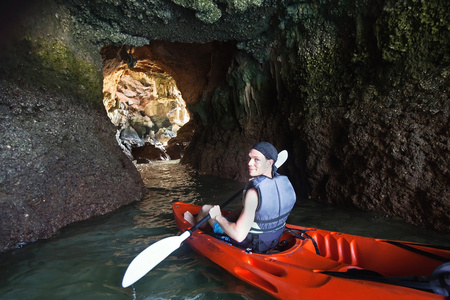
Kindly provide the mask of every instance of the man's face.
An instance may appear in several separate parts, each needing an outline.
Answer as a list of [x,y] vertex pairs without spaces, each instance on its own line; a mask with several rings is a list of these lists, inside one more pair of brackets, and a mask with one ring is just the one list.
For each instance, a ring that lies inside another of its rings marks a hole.
[[249,153],[249,157],[250,159],[248,163],[250,177],[254,177],[262,175],[263,175],[267,176],[271,178],[272,176],[272,168],[273,160],[269,160],[260,152],[254,149],[251,149]]

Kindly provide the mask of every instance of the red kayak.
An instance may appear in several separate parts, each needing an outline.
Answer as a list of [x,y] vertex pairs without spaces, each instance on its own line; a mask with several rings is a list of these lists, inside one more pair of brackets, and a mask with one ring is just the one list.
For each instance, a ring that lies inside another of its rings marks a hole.
[[[212,236],[210,228],[194,231],[186,241],[195,251],[208,258],[238,278],[280,299],[429,299],[446,299],[450,290],[450,248],[409,242],[370,238],[300,226],[288,225],[281,239],[279,247],[268,254],[249,253]],[[173,211],[178,228],[183,232],[192,226],[182,218],[185,210],[197,215],[201,206],[177,202],[173,204]]]

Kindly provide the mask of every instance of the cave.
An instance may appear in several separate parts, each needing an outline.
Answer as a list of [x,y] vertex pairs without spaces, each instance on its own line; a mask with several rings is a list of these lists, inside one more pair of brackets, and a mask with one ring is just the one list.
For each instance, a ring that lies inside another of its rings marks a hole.
[[[1,12],[0,61],[1,164],[0,183],[0,252],[53,235],[61,228],[72,223],[108,213],[143,198],[143,182],[132,160],[178,159],[199,172],[244,182],[247,178],[245,167],[246,150],[256,142],[265,140],[290,153],[283,171],[292,181],[300,198],[379,212],[425,228],[445,232],[450,232],[449,131],[449,77],[448,0],[429,3],[414,1],[372,0],[358,3],[329,0],[319,3],[312,1],[133,1],[27,1],[19,3],[6,1]],[[133,107],[131,90],[114,88],[117,74],[123,74],[147,88],[160,80],[171,82],[167,98],[180,94],[183,100],[177,108],[186,109],[189,119],[170,140],[163,141],[164,150],[144,155],[143,149],[127,143],[141,144],[163,127],[153,113],[137,113],[138,122],[121,118],[120,96]],[[104,85],[106,77],[113,79],[110,87]],[[130,137],[124,145],[122,137]]]

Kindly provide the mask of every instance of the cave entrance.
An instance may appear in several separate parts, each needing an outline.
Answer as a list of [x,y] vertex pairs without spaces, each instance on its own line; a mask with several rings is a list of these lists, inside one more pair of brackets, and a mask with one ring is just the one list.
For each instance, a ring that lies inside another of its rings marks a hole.
[[122,47],[106,47],[102,49],[103,59],[103,72],[104,76],[103,85],[103,104],[111,121],[117,128],[116,139],[123,150],[131,159],[141,163],[149,162],[153,160],[179,159],[182,155],[183,145],[177,143],[176,148],[168,151],[170,140],[177,136],[177,131],[190,120],[189,112],[174,79],[166,72],[149,59],[134,60],[132,48],[124,46]]
[[[226,79],[237,49],[235,42],[184,43],[163,41],[151,41],[149,45],[137,47],[121,46],[106,46],[101,49],[103,68],[103,104],[113,124],[117,126],[117,141],[124,151],[133,161],[144,162],[151,160],[182,158],[198,127],[208,122],[207,104],[227,83]],[[228,93],[223,93],[222,97],[227,97]],[[222,99],[224,104],[228,99]]]

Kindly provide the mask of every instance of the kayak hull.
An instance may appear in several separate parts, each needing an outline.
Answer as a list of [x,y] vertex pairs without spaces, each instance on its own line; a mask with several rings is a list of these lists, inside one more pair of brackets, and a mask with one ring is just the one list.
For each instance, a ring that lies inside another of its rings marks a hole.
[[[297,238],[286,231],[281,240],[287,240],[285,247],[273,253],[267,254],[248,253],[244,250],[229,244],[212,236],[209,228],[194,231],[186,241],[195,251],[208,258],[238,278],[280,299],[379,299],[383,297],[394,299],[446,299],[446,296],[436,294],[431,290],[422,290],[393,284],[384,282],[386,277],[430,276],[437,267],[450,260],[450,250],[421,244],[370,238],[300,226],[287,225],[292,231],[305,231],[312,239]],[[173,206],[174,216],[179,230],[185,231],[192,227],[183,217],[184,212],[189,211],[196,215],[202,207],[177,201]],[[318,255],[314,243],[315,242],[318,249]]]

